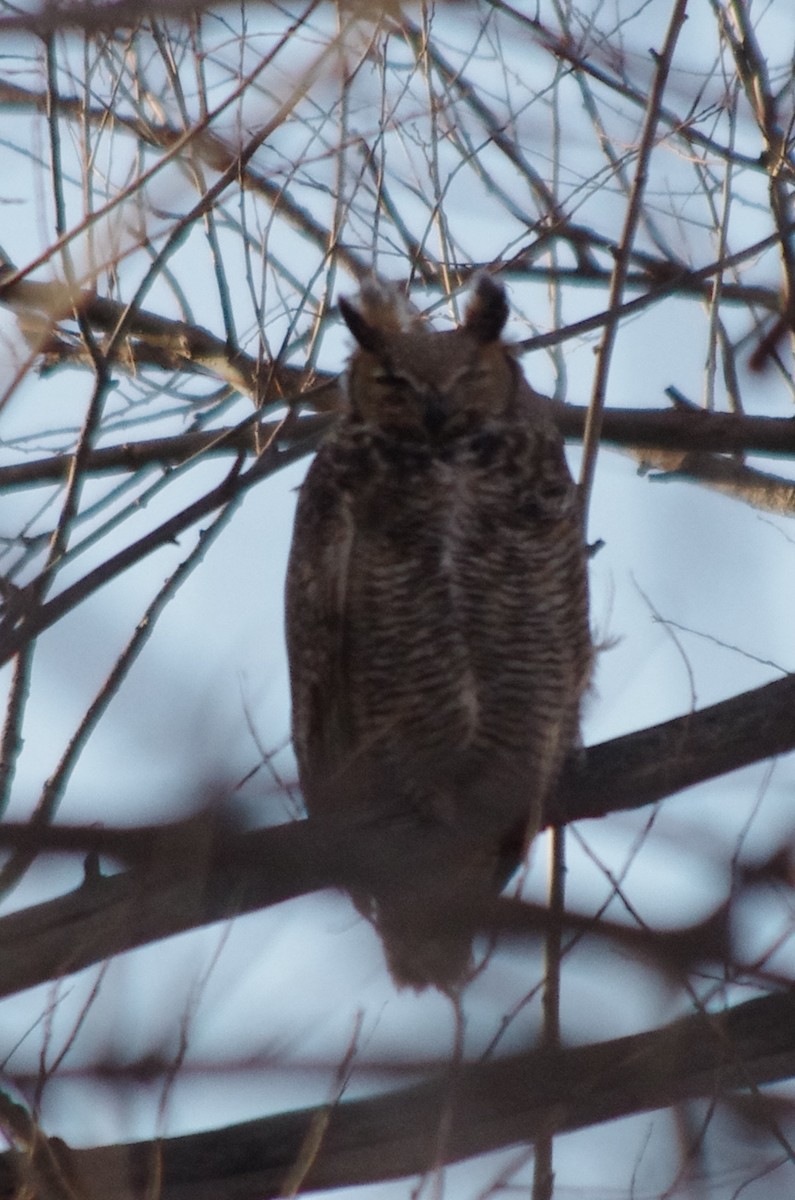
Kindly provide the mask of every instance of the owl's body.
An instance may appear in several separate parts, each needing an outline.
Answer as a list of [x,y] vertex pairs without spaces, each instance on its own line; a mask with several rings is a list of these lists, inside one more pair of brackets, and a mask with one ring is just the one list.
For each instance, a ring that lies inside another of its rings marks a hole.
[[[508,312],[503,290],[482,277],[461,328],[437,333],[406,312],[391,293],[373,287],[343,313],[359,345],[349,368],[349,409],[314,461],[300,495],[287,583],[287,628],[293,703],[293,735],[307,812],[417,823],[418,864],[396,861],[382,892],[354,897],[381,933],[392,974],[398,983],[451,989],[467,975],[474,929],[463,913],[505,883],[538,827],[543,804],[577,735],[580,700],[590,669],[586,566],[577,493],[566,467],[561,441],[499,337]],[[425,839],[450,851],[420,867]]]

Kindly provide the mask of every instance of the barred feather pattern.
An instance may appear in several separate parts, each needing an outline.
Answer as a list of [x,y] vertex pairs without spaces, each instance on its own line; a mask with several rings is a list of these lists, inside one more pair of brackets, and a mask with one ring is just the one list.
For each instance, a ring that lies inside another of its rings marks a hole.
[[287,640],[292,692],[294,742],[307,813],[344,815],[417,830],[416,861],[387,861],[383,882],[353,896],[379,932],[396,983],[451,991],[463,985],[471,969],[476,903],[504,886],[538,828],[544,804],[578,735],[580,702],[591,670],[586,558],[578,493],[567,469],[560,436],[500,337],[508,311],[503,289],[485,275],[478,281],[462,326],[438,333],[400,306],[391,319],[388,288],[340,307],[358,343],[348,373],[348,408],[314,460],[299,497],[286,591]]

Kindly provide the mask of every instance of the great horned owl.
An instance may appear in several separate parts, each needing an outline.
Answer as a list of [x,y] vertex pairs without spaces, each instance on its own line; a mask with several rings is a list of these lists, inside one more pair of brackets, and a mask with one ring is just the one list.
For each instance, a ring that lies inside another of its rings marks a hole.
[[416,827],[416,857],[387,862],[382,882],[352,896],[381,935],[391,973],[397,984],[453,990],[467,978],[476,923],[472,908],[507,883],[539,825],[543,805],[578,734],[579,704],[589,676],[592,655],[587,608],[586,558],[578,493],[566,466],[561,438],[500,335],[509,313],[503,287],[481,274],[459,328],[435,332],[389,286],[366,284],[356,304],[341,299],[339,308],[358,345],[348,367],[346,408],[332,435],[320,448],[300,492],[287,580],[286,613],[295,748],[307,813],[371,819],[384,829]]

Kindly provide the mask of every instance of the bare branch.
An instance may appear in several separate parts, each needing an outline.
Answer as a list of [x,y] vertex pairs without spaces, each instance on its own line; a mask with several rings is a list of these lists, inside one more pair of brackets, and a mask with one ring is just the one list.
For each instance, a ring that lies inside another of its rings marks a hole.
[[[42,1154],[55,1152],[68,1179],[75,1181],[84,1200],[119,1195],[144,1197],[156,1181],[161,1200],[252,1200],[283,1195],[283,1186],[318,1118],[324,1113],[322,1141],[303,1182],[306,1189],[323,1190],[396,1178],[425,1171],[437,1160],[439,1123],[446,1104],[453,1103],[456,1118],[445,1144],[445,1162],[456,1162],[487,1151],[533,1141],[548,1128],[558,1134],[699,1097],[719,1103],[734,1092],[789,1078],[795,1073],[795,999],[790,991],[757,998],[718,1013],[699,1012],[651,1032],[559,1051],[541,1050],[459,1068],[452,1096],[449,1075],[381,1096],[337,1104],[332,1111],[307,1109],[184,1137],[80,1150],[44,1144]],[[12,1152],[0,1157],[3,1193],[41,1186],[37,1157]]]

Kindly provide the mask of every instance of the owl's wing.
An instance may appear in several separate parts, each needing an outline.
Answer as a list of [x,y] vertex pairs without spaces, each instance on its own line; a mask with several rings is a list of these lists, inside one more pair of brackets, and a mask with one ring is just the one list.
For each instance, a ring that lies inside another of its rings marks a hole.
[[350,493],[342,485],[332,442],[322,446],[309,470],[299,496],[286,583],[286,634],[291,683],[293,740],[307,809],[315,811],[330,799],[334,781],[351,754],[349,695],[345,677],[347,587],[354,536],[354,525]]

